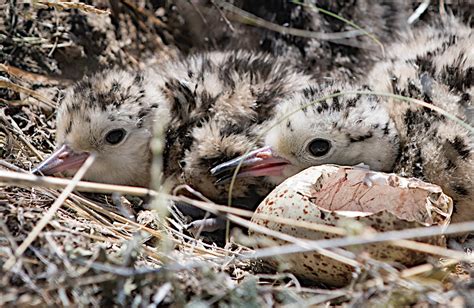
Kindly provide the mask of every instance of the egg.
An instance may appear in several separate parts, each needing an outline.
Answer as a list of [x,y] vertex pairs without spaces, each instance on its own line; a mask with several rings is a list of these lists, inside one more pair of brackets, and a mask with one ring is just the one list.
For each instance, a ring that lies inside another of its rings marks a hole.
[[[323,165],[309,168],[288,179],[274,189],[261,203],[256,210],[251,220],[258,225],[299,238],[311,240],[321,240],[335,238],[341,235],[311,230],[273,221],[267,217],[285,218],[312,223],[343,227],[347,230],[352,226],[362,226],[365,230],[382,232],[427,226],[442,225],[449,223],[453,204],[451,198],[443,193],[440,187],[414,178],[405,178],[392,174],[371,171],[362,167],[343,167],[331,165]],[[279,256],[265,260],[275,268],[284,263],[296,276],[334,286],[343,286],[351,281],[355,269],[351,266],[315,252],[305,252]],[[365,252],[377,260],[411,266],[425,262],[429,256],[423,253],[395,246],[389,243],[382,243],[345,248],[357,254]],[[285,241],[249,230],[250,235],[257,239],[255,248],[268,247],[269,241],[274,245],[289,244]],[[435,245],[446,246],[445,238],[440,235],[416,240]]]

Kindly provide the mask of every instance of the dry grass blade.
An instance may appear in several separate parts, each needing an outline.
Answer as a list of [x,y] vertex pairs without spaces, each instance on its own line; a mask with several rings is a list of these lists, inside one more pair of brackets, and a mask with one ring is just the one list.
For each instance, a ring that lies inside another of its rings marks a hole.
[[154,15],[148,11],[136,6],[137,5],[128,0],[121,0],[119,1],[123,3],[126,5],[136,12],[147,17],[149,19],[157,26],[161,28],[167,29],[169,27]]
[[410,24],[412,24],[420,18],[420,17],[426,10],[428,8],[431,1],[429,0],[424,0],[417,8],[413,14],[408,18],[407,22]]
[[59,10],[70,9],[77,9],[82,11],[86,13],[91,13],[95,14],[102,15],[106,14],[107,15],[111,13],[107,10],[103,10],[95,8],[94,6],[79,2],[68,2],[56,1],[32,0],[32,4],[37,5],[50,7],[54,7],[54,8]]
[[23,93],[28,95],[34,98],[44,105],[42,106],[45,107],[50,110],[52,110],[56,108],[56,104],[52,101],[40,94],[35,91],[14,83],[12,82],[7,78],[0,76],[0,88],[5,88],[10,89],[14,91]]
[[346,231],[341,228],[330,226],[320,224],[310,223],[282,217],[277,217],[269,215],[263,214],[257,214],[252,211],[220,205],[213,203],[200,201],[191,199],[183,196],[177,197],[171,197],[172,200],[179,201],[183,201],[187,203],[203,210],[208,211],[217,215],[226,214],[233,214],[237,216],[248,217],[248,218],[253,217],[264,219],[274,222],[282,223],[311,230],[341,235],[346,235]]
[[340,40],[363,35],[366,33],[361,30],[350,31],[329,33],[317,32],[282,26],[268,21],[250,13],[239,8],[225,1],[216,0],[217,3],[226,10],[235,14],[237,21],[253,26],[257,26],[286,35],[287,34],[300,37],[311,38],[321,40],[336,40],[342,44],[345,42],[340,42]]
[[409,249],[416,251],[428,253],[433,255],[440,256],[457,260],[457,262],[462,261],[470,261],[474,260],[473,258],[468,256],[463,252],[458,251],[428,244],[411,240],[396,240],[391,242],[393,245]]
[[[309,251],[315,249],[328,248],[326,249],[355,245],[361,245],[415,238],[428,237],[436,235],[443,235],[462,233],[466,233],[474,231],[474,221],[471,222],[459,223],[448,226],[442,226],[428,227],[409,229],[372,234],[366,234],[326,240],[310,241],[309,240],[306,247],[301,247],[293,244],[257,250],[254,254],[250,254],[245,258],[261,258],[284,254],[297,253]],[[473,262],[474,260],[474,256],[466,255],[462,255],[463,260]]]
[[[4,171],[0,170],[0,182],[2,183],[27,187],[44,187],[56,189],[62,189],[71,184],[72,180],[59,178],[55,177],[37,176],[36,175],[9,171]],[[100,193],[119,193],[134,196],[154,196],[158,193],[152,190],[144,188],[100,183],[79,181],[74,185],[74,190],[83,192]]]
[[347,19],[346,19],[339,15],[329,11],[321,8],[314,5],[303,3],[301,1],[293,0],[292,2],[321,12],[327,15],[335,18],[357,29],[362,32],[369,37],[377,44],[379,45],[383,56],[384,54],[385,56],[385,49],[383,43],[375,36],[368,31],[359,26],[353,22]]
[[29,246],[36,238],[42,230],[52,218],[56,212],[74,189],[75,186],[84,175],[93,163],[95,158],[95,154],[91,154],[77,172],[67,187],[66,187],[47,212],[29,234],[28,236],[16,250],[14,256],[9,259],[3,266],[3,270],[10,270],[15,263],[17,258],[21,257],[22,254],[27,250]]
[[[253,230],[253,231],[261,233],[280,239],[290,242],[299,247],[304,247],[309,248],[307,245],[308,241],[303,239],[297,238],[287,234],[269,229],[246,220],[234,215],[228,215],[227,217],[229,220],[242,226]],[[339,254],[333,251],[328,250],[324,248],[320,248],[315,246],[312,246],[315,250],[322,255],[326,256],[340,262],[350,265],[354,267],[361,267],[362,264],[354,260],[356,256],[353,256],[353,259],[347,257]]]
[[[180,197],[179,199],[206,211],[212,212],[217,215],[228,214],[232,214],[231,218],[233,222],[240,224],[245,227],[253,229],[258,232],[272,236],[274,236],[258,226],[246,220],[244,221],[235,217],[236,216],[253,217],[284,224],[315,231],[347,236],[348,234],[347,230],[341,227],[329,226],[321,224],[311,223],[286,218],[254,213],[250,211],[204,202],[194,200],[184,197]],[[409,240],[395,240],[390,243],[396,246],[430,254],[460,260],[471,260],[471,258],[467,257],[464,253],[441,247]],[[289,242],[295,242],[292,238]],[[259,231],[254,228],[259,228]],[[303,239],[297,239],[300,240],[306,241]]]
[[0,64],[0,71],[4,71],[10,75],[20,79],[25,79],[31,82],[39,83],[49,85],[57,85],[64,82],[69,84],[70,80],[63,79],[45,75],[42,75],[30,72],[11,66],[4,64]]

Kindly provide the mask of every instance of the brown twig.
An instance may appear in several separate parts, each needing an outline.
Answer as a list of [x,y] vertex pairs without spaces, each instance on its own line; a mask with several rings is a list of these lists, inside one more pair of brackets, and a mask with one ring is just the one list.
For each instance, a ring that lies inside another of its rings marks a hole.
[[38,223],[28,235],[28,236],[16,250],[15,249],[14,257],[9,258],[5,263],[2,268],[5,270],[10,270],[13,266],[18,258],[26,251],[32,242],[36,239],[39,234],[48,223],[52,219],[56,212],[74,189],[77,184],[87,171],[90,167],[95,159],[95,155],[91,154],[84,163],[79,169],[69,184],[51,206],[49,210],[45,214]]
[[0,88],[7,88],[17,92],[20,92],[28,95],[34,98],[44,105],[43,106],[43,107],[47,107],[47,109],[53,110],[56,108],[56,104],[54,102],[40,94],[23,86],[16,84],[12,82],[7,78],[3,77],[0,76]]
[[[32,187],[41,186],[56,189],[62,189],[68,186],[72,182],[71,180],[53,177],[37,176],[35,175],[9,171],[4,171],[0,170],[0,182],[21,186]],[[126,186],[108,184],[78,181],[74,188],[77,191],[96,193],[120,193],[135,196],[152,196],[156,195],[156,192],[145,188]]]
[[[250,254],[244,258],[262,258],[277,255],[305,252],[323,248],[334,248],[347,246],[373,244],[390,241],[403,240],[413,238],[418,238],[429,237],[439,235],[444,235],[470,232],[474,230],[474,221],[471,222],[459,223],[448,226],[437,226],[418,228],[407,229],[395,231],[391,231],[373,234],[364,234],[356,236],[351,236],[326,240],[310,241],[306,242],[306,247],[302,247],[297,245],[292,244],[275,247],[261,249],[254,252],[254,254]],[[474,256],[462,255],[460,260],[470,261],[470,262],[474,261]]]
[[288,34],[294,36],[303,37],[321,40],[336,40],[342,44],[344,39],[352,38],[357,36],[364,35],[363,31],[358,30],[354,30],[342,32],[337,32],[329,33],[312,31],[282,26],[268,21],[239,8],[227,2],[219,0],[214,0],[226,10],[232,13],[233,19],[246,24],[261,27],[284,35]]

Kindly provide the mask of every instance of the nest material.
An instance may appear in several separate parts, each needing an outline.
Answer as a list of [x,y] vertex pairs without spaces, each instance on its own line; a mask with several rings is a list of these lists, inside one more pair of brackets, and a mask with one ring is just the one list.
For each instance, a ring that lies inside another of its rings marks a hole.
[[[178,215],[170,216],[169,225],[154,211],[141,209],[140,200],[128,200],[121,196],[72,194],[41,231],[35,233],[35,228],[61,192],[44,186],[22,187],[0,179],[0,302],[0,306],[135,305],[158,304],[168,306],[182,306],[186,304],[224,306],[270,306],[282,304],[371,304],[397,305],[441,303],[445,305],[474,304],[468,266],[462,263],[453,268],[427,271],[425,276],[403,276],[404,272],[389,265],[367,262],[367,267],[350,286],[343,289],[329,290],[295,278],[291,273],[275,273],[258,261],[238,259],[249,248],[235,243],[222,248],[195,240],[179,228],[183,225]],[[179,53],[175,39],[185,36],[179,29],[184,20],[172,5],[164,5],[161,0],[145,4],[132,1],[92,1],[90,7],[76,4],[70,7],[51,1],[35,1],[28,5],[13,0],[2,6],[0,64],[0,172],[10,171],[23,172],[28,171],[54,149],[54,110],[62,89],[73,80],[104,67],[119,66],[137,68],[173,58]],[[23,242],[33,235],[33,240],[19,259],[14,257]],[[246,239],[237,232],[233,239]]]

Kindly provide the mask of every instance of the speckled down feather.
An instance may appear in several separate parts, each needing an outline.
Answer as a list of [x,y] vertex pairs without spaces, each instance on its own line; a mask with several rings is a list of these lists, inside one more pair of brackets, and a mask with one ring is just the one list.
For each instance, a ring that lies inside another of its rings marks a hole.
[[[277,125],[267,136],[266,144],[274,148],[276,154],[291,161],[286,177],[308,166],[329,163],[344,165],[364,163],[376,170],[389,171],[408,177],[415,177],[441,186],[446,194],[455,200],[454,220],[474,219],[474,137],[471,131],[431,109],[396,99],[373,95],[350,94],[324,99],[296,114]],[[296,104],[304,106],[325,96],[347,91],[370,91],[390,93],[422,100],[446,111],[465,122],[472,123],[472,116],[474,77],[474,37],[473,30],[452,19],[433,27],[428,27],[407,34],[404,40],[390,46],[387,60],[378,63],[368,75],[364,85],[338,84],[310,86],[288,100],[290,105],[280,104],[280,115],[288,114]],[[328,154],[320,157],[311,157],[305,145],[314,138],[323,138],[331,141],[332,147]]]
[[[68,89],[59,109],[57,120],[57,145],[68,144],[75,152],[94,151],[98,153],[97,160],[85,176],[86,180],[121,184],[146,186],[149,182],[151,157],[149,145],[153,123],[159,120],[166,128],[166,139],[163,158],[165,176],[175,185],[186,183],[213,200],[222,201],[227,199],[228,184],[215,184],[216,179],[209,174],[209,169],[215,165],[245,153],[248,149],[261,145],[264,139],[258,138],[261,129],[271,120],[280,101],[294,91],[301,90],[312,79],[284,61],[269,55],[239,51],[235,52],[215,52],[196,55],[142,72],[129,72],[117,70],[109,70],[84,79]],[[252,199],[251,206],[255,205],[272,188],[269,184],[256,179],[249,178],[238,181],[233,195],[237,198]],[[117,128],[124,129],[126,133],[123,141],[116,145],[107,144],[104,140],[105,133]]]

